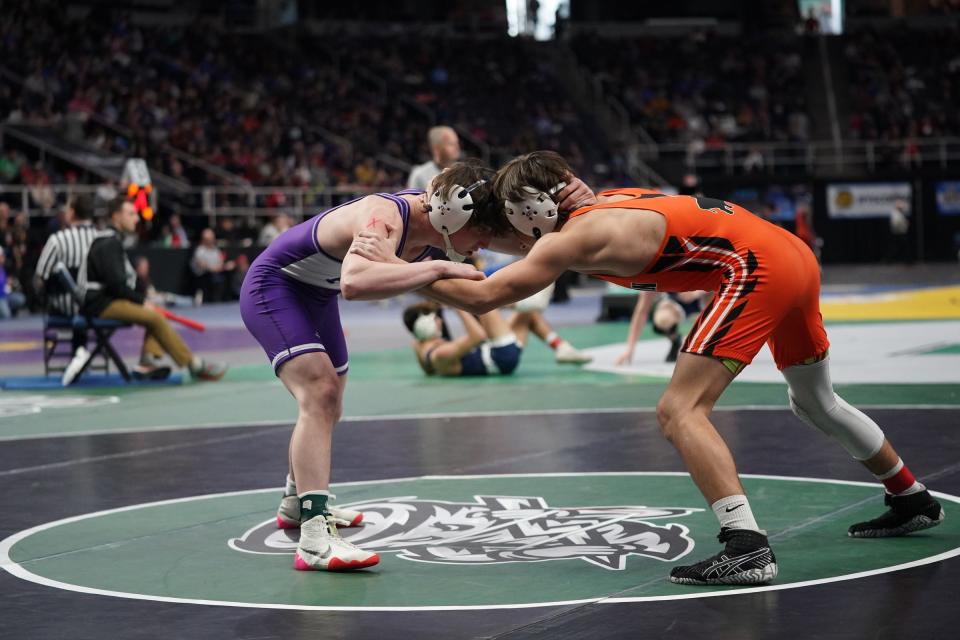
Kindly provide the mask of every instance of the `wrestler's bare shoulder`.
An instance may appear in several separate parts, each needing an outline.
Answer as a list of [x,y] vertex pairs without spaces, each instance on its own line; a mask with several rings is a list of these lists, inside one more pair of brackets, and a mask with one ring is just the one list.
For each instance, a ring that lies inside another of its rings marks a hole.
[[562,230],[570,236],[577,237],[586,243],[604,245],[612,241],[629,237],[656,235],[665,233],[666,221],[662,214],[652,210],[610,207],[593,210],[569,220]]
[[566,249],[574,259],[572,269],[583,273],[624,274],[635,273],[641,269],[657,251],[666,232],[666,221],[662,215],[654,211],[638,209],[603,208],[594,210],[570,220],[562,231],[575,242]]
[[402,219],[395,203],[377,196],[368,196],[331,211],[319,220],[316,230],[317,242],[325,251],[338,258],[342,258],[346,253],[355,236],[365,229],[384,231],[387,226],[398,230],[402,225]]
[[368,227],[372,228],[382,222],[394,226],[402,220],[399,210],[394,202],[374,195],[370,195],[347,205],[343,208],[344,218],[351,222],[356,233]]

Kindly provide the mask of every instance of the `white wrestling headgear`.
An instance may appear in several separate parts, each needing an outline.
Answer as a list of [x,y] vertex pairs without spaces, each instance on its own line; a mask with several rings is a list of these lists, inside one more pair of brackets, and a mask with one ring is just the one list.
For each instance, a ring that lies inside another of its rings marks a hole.
[[429,200],[430,208],[428,216],[432,225],[443,237],[447,257],[452,261],[463,262],[466,257],[456,253],[448,236],[458,231],[468,223],[472,215],[475,205],[470,194],[473,190],[486,183],[482,178],[466,188],[455,184],[451,189],[450,199],[439,188],[434,191]]
[[556,227],[558,220],[558,208],[552,197],[568,185],[564,182],[560,182],[547,192],[540,191],[530,186],[523,186],[523,190],[529,195],[519,202],[506,200],[505,205],[507,217],[513,227],[525,235],[539,239],[544,234],[553,231]]
[[412,331],[417,340],[422,341],[438,337],[441,333],[441,329],[438,325],[437,319],[438,317],[437,313],[434,312],[420,315],[414,322]]

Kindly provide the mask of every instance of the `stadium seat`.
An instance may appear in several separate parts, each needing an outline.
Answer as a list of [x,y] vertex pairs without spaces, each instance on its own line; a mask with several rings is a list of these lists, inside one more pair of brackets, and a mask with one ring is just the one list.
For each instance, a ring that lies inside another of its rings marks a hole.
[[[45,315],[43,327],[44,349],[44,372],[45,376],[64,372],[72,357],[71,339],[74,331],[86,331],[88,338],[92,337],[94,346],[87,361],[75,379],[79,379],[86,371],[95,370],[108,374],[111,360],[125,381],[131,381],[130,374],[121,357],[111,343],[111,338],[117,330],[134,326],[128,322],[98,318],[78,314],[73,316],[53,315]],[[60,263],[55,267],[54,274],[63,288],[71,293],[77,301],[81,303],[81,295],[77,284],[67,268]],[[61,343],[68,345],[66,350],[60,348]],[[100,363],[96,362],[99,355]]]

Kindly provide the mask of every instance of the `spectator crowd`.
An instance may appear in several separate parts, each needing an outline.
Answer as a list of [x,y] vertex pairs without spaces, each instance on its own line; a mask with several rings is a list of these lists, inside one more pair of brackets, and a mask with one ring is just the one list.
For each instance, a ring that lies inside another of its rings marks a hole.
[[[313,195],[332,189],[388,189],[402,185],[410,167],[426,159],[426,131],[436,123],[450,123],[458,133],[466,156],[486,156],[492,165],[537,148],[557,149],[590,185],[630,184],[623,148],[606,137],[570,82],[572,64],[583,67],[657,143],[683,145],[694,155],[716,152],[729,142],[747,142],[743,173],[764,172],[767,160],[755,143],[811,141],[813,125],[806,98],[802,37],[795,34],[742,34],[734,38],[700,30],[673,37],[623,37],[578,33],[563,44],[439,29],[426,35],[415,30],[313,25],[277,33],[228,32],[204,20],[180,26],[144,26],[99,3],[84,15],[68,12],[50,0],[5,6],[0,25],[0,121],[15,126],[40,126],[109,154],[145,157],[151,170],[188,186],[243,184],[301,188]],[[845,135],[867,141],[898,141],[901,163],[920,164],[920,140],[960,134],[960,30],[946,26],[930,32],[861,30],[844,36],[842,52],[850,87],[843,87],[849,120]],[[117,195],[118,185],[54,157],[38,158],[12,143],[0,149],[0,185],[26,186],[31,207],[47,211],[49,217],[32,223],[16,198],[0,192],[0,267],[5,308],[38,305],[29,285],[38,252],[48,234],[70,223],[61,211],[62,197],[50,185],[96,184],[96,203],[105,204]],[[229,298],[247,255],[222,255],[223,247],[264,246],[296,221],[287,213],[293,206],[280,191],[257,200],[274,214],[268,219],[231,215],[185,219],[188,207],[169,207],[170,195],[151,224],[140,224],[139,245],[193,250],[191,268],[206,301]]]
[[[169,176],[194,184],[219,184],[223,175],[203,170],[203,166],[220,168],[254,185],[301,186],[381,186],[401,184],[408,165],[422,159],[425,132],[436,121],[453,123],[473,142],[470,154],[487,153],[494,162],[537,148],[556,148],[587,176],[599,164],[602,172],[609,171],[608,149],[595,150],[596,158],[587,158],[586,143],[597,139],[591,120],[575,108],[563,86],[563,76],[543,44],[502,37],[479,40],[451,34],[430,39],[407,34],[296,33],[288,39],[254,34],[229,34],[204,23],[162,28],[133,25],[124,15],[97,9],[82,18],[71,18],[54,3],[42,1],[11,7],[0,16],[0,53],[9,81],[0,90],[0,118],[10,123],[55,125],[106,152],[147,157],[149,165]],[[207,164],[186,164],[172,149],[189,154]]]
[[[945,27],[922,34],[906,29],[878,32],[869,28],[849,35],[844,50],[850,83],[849,89],[850,115],[848,126],[850,137],[867,141],[895,142],[901,154],[900,161],[906,165],[919,165],[922,160],[918,143],[924,139],[957,136],[960,131],[960,112],[957,107],[960,96],[960,28]],[[923,46],[916,44],[922,36]]]
[[641,124],[658,143],[689,143],[698,141],[711,147],[727,142],[806,141],[810,136],[810,125],[805,98],[801,51],[802,42],[799,38],[764,35],[746,35],[726,37],[703,31],[696,31],[680,37],[662,38],[617,38],[594,35],[573,40],[572,45],[580,61],[600,80],[608,93],[618,98],[628,111],[631,121]]

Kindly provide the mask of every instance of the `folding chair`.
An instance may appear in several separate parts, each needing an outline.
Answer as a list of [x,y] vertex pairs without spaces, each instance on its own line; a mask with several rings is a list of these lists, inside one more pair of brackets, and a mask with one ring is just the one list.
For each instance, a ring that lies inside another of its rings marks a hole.
[[[45,376],[55,373],[62,373],[73,356],[72,349],[66,351],[58,350],[59,345],[66,343],[71,344],[73,331],[86,331],[88,336],[92,333],[94,346],[86,363],[74,379],[78,379],[88,370],[98,370],[108,374],[111,361],[125,381],[130,381],[131,377],[126,365],[109,340],[118,329],[133,327],[132,323],[93,317],[81,314],[72,316],[49,315],[44,318],[44,368]],[[64,264],[59,262],[55,267],[53,273],[65,291],[69,292],[82,308],[82,299],[78,285]],[[102,359],[100,364],[95,362],[98,356]]]

